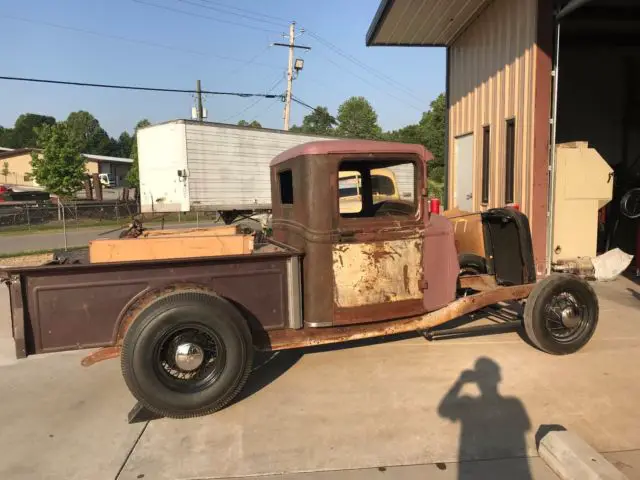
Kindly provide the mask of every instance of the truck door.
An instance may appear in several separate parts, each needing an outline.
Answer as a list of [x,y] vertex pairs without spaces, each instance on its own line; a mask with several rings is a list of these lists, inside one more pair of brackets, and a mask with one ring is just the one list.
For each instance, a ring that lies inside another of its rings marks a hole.
[[419,179],[423,172],[422,163],[412,157],[399,158],[345,159],[339,165],[336,206],[337,233],[332,243],[332,260],[334,295],[334,325],[370,322],[401,317],[421,313],[423,309],[422,296],[422,255],[424,224],[422,220],[423,208],[419,193]]

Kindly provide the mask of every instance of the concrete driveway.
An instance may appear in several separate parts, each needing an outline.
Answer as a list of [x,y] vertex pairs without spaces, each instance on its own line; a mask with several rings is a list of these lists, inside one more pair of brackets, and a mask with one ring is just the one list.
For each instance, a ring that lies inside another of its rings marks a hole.
[[[127,425],[126,414],[134,402],[120,378],[118,361],[108,361],[87,369],[79,367],[80,351],[13,362],[5,350],[0,375],[0,478],[15,479],[47,478],[56,479],[195,479],[237,477],[287,473],[283,478],[312,480],[382,478],[450,479],[459,478],[555,478],[537,456],[534,436],[541,425],[560,425],[574,431],[617,465],[630,478],[640,478],[640,418],[637,405],[640,394],[640,287],[624,278],[597,286],[601,304],[600,325],[593,340],[582,352],[566,357],[553,357],[529,347],[516,333],[431,342],[415,337],[381,343],[299,352],[284,352],[257,366],[242,399],[215,415],[187,420],[158,419],[145,424]],[[7,323],[6,293],[0,293],[0,325]],[[474,370],[459,392],[451,391],[464,370]]]

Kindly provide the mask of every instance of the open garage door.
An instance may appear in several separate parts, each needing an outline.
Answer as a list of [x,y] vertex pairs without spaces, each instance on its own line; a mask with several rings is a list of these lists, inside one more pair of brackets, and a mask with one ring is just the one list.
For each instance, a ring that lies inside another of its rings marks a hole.
[[[595,150],[608,164],[612,174],[607,180],[612,184],[612,200],[600,208],[593,226],[597,240],[597,254],[617,247],[638,257],[638,220],[629,218],[621,213],[621,199],[629,190],[640,187],[640,3],[636,0],[564,0],[556,3],[557,21],[555,62],[556,68],[557,95],[554,100],[555,114],[551,139],[557,145],[579,142],[588,142],[588,147]],[[552,234],[552,241],[548,243],[552,256],[558,246]],[[562,188],[556,177],[555,195]],[[551,161],[557,168],[557,155]],[[583,169],[591,168],[586,162]]]

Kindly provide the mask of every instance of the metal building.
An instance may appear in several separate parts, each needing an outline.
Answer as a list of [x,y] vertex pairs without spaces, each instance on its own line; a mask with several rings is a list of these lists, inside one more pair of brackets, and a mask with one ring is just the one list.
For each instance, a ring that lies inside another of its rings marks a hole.
[[598,181],[614,181],[613,202],[601,210],[606,216],[598,231],[598,251],[619,245],[632,254],[635,249],[635,228],[619,214],[620,197],[631,187],[640,187],[640,118],[637,114],[640,99],[640,1],[630,0],[382,0],[366,37],[368,46],[445,46],[447,53],[447,100],[448,110],[446,199],[448,206],[468,210],[480,210],[515,203],[528,215],[532,229],[537,271],[542,273],[549,268],[551,259],[561,246],[554,242],[553,226],[555,182],[556,143],[585,142],[599,153],[613,169],[615,177]]

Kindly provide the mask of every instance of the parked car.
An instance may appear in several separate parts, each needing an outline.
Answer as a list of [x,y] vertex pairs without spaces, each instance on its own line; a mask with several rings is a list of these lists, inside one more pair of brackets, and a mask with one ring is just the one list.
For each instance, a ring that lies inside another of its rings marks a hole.
[[42,202],[50,200],[50,194],[46,191],[31,189],[25,189],[21,187],[14,187],[6,185],[0,185],[0,202]]

